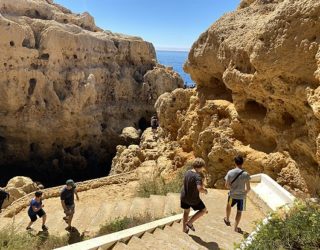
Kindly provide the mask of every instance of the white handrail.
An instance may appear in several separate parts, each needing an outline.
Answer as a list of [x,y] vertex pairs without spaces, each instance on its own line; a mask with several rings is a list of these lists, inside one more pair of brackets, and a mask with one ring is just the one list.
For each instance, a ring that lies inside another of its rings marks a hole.
[[[88,240],[70,245],[59,248],[56,248],[56,250],[94,250],[98,249],[102,247],[106,249],[110,248],[118,242],[123,242],[128,241],[131,237],[135,236],[140,237],[146,232],[153,232],[157,228],[162,228],[168,225],[172,225],[173,223],[182,220],[183,214],[176,215],[165,218],[148,223],[138,226],[124,230],[114,233],[98,237]],[[197,212],[195,211],[190,212],[190,216],[192,216]]]

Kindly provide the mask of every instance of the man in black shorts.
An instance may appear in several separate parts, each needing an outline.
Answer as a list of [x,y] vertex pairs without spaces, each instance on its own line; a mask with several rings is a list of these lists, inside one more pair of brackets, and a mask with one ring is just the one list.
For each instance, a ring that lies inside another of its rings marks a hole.
[[71,224],[75,211],[74,194],[79,202],[79,199],[74,181],[70,179],[66,181],[66,185],[62,190],[60,194],[61,203],[64,210],[64,212],[66,216],[62,218],[67,222],[68,226],[66,229],[68,231],[72,231],[73,229],[71,226]]
[[239,233],[243,233],[240,227],[238,227],[239,223],[241,219],[242,212],[246,210],[246,197],[251,188],[250,185],[250,176],[243,168],[244,160],[242,156],[238,156],[234,158],[235,168],[229,171],[228,172],[225,178],[225,186],[231,190],[228,194],[228,200],[226,208],[226,216],[224,219],[224,221],[227,226],[231,226],[230,220],[229,220],[231,212],[231,208],[237,204],[237,210],[234,227],[234,230]]
[[[199,193],[207,194],[209,192],[203,186],[202,178],[200,174],[202,171],[205,164],[204,160],[201,158],[196,158],[192,164],[193,169],[189,170],[185,173],[184,180],[184,185],[181,192],[181,206],[184,210],[183,219],[183,232],[188,233],[189,229],[195,231],[193,223],[207,212],[207,210],[203,202],[200,198]],[[190,207],[194,210],[198,212],[188,220],[189,219]]]
[[45,231],[49,230],[48,229],[45,224],[46,220],[46,214],[44,210],[43,209],[44,205],[42,203],[42,194],[44,194],[40,191],[36,191],[35,193],[35,197],[31,200],[30,205],[28,211],[28,216],[30,217],[30,221],[31,220],[26,229],[29,230],[31,229],[31,225],[37,220],[37,216],[41,218],[42,218],[42,229]]

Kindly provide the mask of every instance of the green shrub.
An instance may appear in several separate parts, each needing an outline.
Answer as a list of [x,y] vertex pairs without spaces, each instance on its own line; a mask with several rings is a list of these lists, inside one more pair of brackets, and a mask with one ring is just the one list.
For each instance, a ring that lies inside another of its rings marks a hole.
[[260,222],[260,229],[254,238],[251,245],[245,247],[245,250],[250,250],[263,249],[267,250],[280,249],[296,249],[294,250],[303,249],[320,249],[320,205],[318,204],[299,201],[294,206],[288,213],[281,210],[272,214],[268,224],[264,225]]
[[167,182],[161,177],[156,177],[149,179],[141,180],[138,186],[137,193],[138,197],[150,197],[150,195],[165,195],[168,193],[180,193],[181,189],[183,185],[183,178],[184,174],[187,169],[188,168],[184,167],[177,171],[175,177],[171,180]]
[[47,250],[63,246],[68,244],[67,236],[60,237],[56,236],[52,236],[45,232],[40,232],[35,235],[31,233],[27,232],[19,233],[13,228],[4,229],[0,231],[0,249],[7,250],[34,250],[36,249]]
[[109,222],[108,222],[101,226],[97,235],[98,236],[104,235],[116,232],[130,228],[140,225],[150,222],[154,220],[151,215],[147,214],[146,215],[138,217],[128,218],[130,217],[118,218],[113,221]]

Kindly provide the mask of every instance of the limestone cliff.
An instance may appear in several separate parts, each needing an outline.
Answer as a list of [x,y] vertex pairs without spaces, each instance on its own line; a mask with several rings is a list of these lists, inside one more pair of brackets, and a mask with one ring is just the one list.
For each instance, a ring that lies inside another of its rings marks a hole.
[[121,142],[120,132],[125,127],[145,128],[154,110],[154,103],[160,94],[182,86],[183,82],[178,74],[156,63],[155,51],[153,45],[139,38],[104,31],[96,26],[93,19],[88,13],[74,14],[65,8],[48,0],[0,0],[0,151],[1,173],[5,166],[7,174],[14,167],[36,167],[36,171],[26,170],[27,174],[45,178],[55,178],[66,172],[69,176],[77,172],[77,176],[102,171],[107,174],[106,165],[115,150],[115,146]]
[[197,89],[189,90],[179,89],[161,96],[155,104],[165,138],[175,141],[182,150],[204,158],[207,164],[210,186],[221,186],[226,173],[233,165],[233,157],[238,154],[246,156],[245,167],[252,174],[264,172],[295,193],[307,192],[314,193],[319,184],[320,129],[319,113],[320,107],[319,95],[320,65],[320,2],[316,0],[244,0],[236,11],[223,16],[198,38],[192,47],[185,68],[197,85]]

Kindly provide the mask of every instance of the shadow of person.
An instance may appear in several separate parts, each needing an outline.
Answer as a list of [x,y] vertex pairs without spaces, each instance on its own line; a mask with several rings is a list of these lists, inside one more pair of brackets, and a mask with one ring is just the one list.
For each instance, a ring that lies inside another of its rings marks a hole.
[[189,235],[195,242],[210,250],[216,250],[220,249],[218,244],[215,242],[208,242],[204,241],[199,237],[195,235]]
[[73,227],[72,228],[71,230],[68,230],[69,234],[68,239],[68,244],[72,244],[82,241],[84,238],[84,234],[82,233],[81,235],[77,228]]
[[37,231],[39,232],[35,235],[38,236],[41,242],[44,243],[49,237],[49,233],[46,229],[46,231]]

